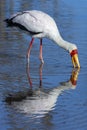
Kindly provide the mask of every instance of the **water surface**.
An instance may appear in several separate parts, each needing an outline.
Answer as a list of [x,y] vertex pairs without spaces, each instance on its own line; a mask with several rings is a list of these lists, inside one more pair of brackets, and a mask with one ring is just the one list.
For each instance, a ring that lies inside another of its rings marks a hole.
[[[33,0],[20,1],[14,0],[11,1],[7,0],[1,0],[0,5],[0,19],[1,17],[0,28],[1,31],[0,36],[0,95],[0,129],[3,130],[10,130],[10,129],[14,130],[18,129],[19,130],[23,129],[24,130],[58,130],[56,129],[63,130],[86,130],[87,128],[87,68],[87,46],[86,48],[87,40],[87,35],[86,37],[87,31],[87,0],[76,0],[75,2],[72,0],[56,0],[52,1],[46,0],[47,1]],[[31,38],[26,34],[15,28],[13,29],[7,28],[3,20],[8,17],[12,14],[18,11],[30,10],[35,9],[41,10],[51,15],[55,20],[57,24],[62,37],[66,40],[76,44],[78,46],[80,63],[81,63],[81,70],[73,70],[70,57],[68,53],[48,39],[43,39],[43,55],[45,63],[42,67],[40,64],[39,57],[39,41],[40,40],[36,39],[33,45],[30,60],[30,65],[27,65],[26,57],[26,53],[29,42]]]

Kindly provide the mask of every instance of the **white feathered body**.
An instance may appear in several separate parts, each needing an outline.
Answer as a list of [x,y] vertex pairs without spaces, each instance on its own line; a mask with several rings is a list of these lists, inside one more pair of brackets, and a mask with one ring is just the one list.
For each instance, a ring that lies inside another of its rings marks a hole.
[[60,36],[59,32],[57,28],[57,26],[53,18],[51,17],[47,14],[43,12],[34,10],[32,11],[28,11],[20,12],[16,14],[12,15],[12,16],[11,18],[13,23],[17,23],[22,25],[23,26],[30,32],[32,32],[33,35],[31,36],[39,38],[46,37],[52,40],[53,40],[52,37],[55,37],[59,35]]
[[41,11],[35,10],[30,10],[32,11],[27,11],[19,12],[11,16],[11,18],[5,20],[8,24],[8,26],[16,26],[24,30],[28,31],[31,36],[35,38],[41,38],[45,37],[53,41],[61,47],[70,52],[75,49],[77,49],[76,45],[68,42],[64,40],[63,39],[60,34],[57,26],[53,18],[51,17],[47,14]]

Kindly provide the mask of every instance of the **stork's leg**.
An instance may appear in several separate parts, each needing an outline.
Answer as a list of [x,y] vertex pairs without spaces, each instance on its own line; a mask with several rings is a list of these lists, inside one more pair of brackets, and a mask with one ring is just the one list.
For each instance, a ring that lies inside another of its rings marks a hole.
[[39,57],[41,61],[42,65],[44,62],[42,54],[42,39],[40,39],[40,53]]
[[34,39],[33,37],[30,43],[28,48],[27,55],[28,60],[29,62],[30,54],[30,53],[32,46]]

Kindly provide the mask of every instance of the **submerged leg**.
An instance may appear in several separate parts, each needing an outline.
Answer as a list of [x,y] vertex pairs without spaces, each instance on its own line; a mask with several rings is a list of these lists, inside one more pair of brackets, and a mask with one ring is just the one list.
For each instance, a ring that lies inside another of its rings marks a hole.
[[44,62],[42,54],[42,39],[40,39],[40,53],[39,57],[41,61],[42,65]]
[[27,55],[28,60],[29,62],[30,54],[30,53],[32,46],[34,39],[33,37],[30,43],[28,48]]

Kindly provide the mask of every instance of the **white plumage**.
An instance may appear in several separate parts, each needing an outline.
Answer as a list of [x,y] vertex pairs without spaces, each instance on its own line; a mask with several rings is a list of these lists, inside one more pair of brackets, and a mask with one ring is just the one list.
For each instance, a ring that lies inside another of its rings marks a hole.
[[50,39],[51,35],[50,37],[51,33],[53,35],[57,35],[58,33],[58,32],[56,24],[52,18],[48,15],[40,11],[23,11],[25,12],[17,13],[17,14],[12,16],[11,18],[13,19],[12,22],[15,23],[19,23],[25,27],[26,29],[30,31],[30,32],[37,33],[36,36],[34,33],[33,37],[37,37],[40,38],[45,37],[49,37]]
[[34,38],[40,38],[40,59],[43,63],[42,50],[42,38],[44,37],[48,38],[56,43],[61,47],[68,51],[72,56],[72,62],[75,68],[76,67],[80,67],[80,66],[77,54],[77,49],[76,45],[68,42],[62,39],[62,37],[60,35],[59,31],[55,22],[54,19],[47,14],[41,11],[33,10],[31,11],[27,11],[19,12],[11,16],[11,18],[5,20],[8,24],[8,26],[15,26],[21,28],[23,30],[24,30],[28,31],[31,36],[32,36],[32,41],[31,39],[30,45],[28,49],[28,53],[27,54],[29,59],[30,53],[30,52]]

